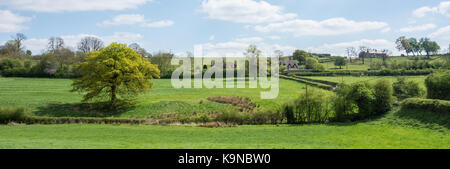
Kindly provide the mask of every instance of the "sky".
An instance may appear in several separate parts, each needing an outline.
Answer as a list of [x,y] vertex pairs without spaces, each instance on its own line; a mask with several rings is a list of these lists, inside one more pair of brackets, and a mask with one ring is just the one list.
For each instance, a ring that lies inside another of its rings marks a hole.
[[428,0],[268,0],[257,0],[56,0],[0,0],[0,43],[4,43],[18,32],[26,34],[25,48],[36,54],[43,53],[49,37],[62,37],[65,41],[66,47],[76,49],[77,43],[84,36],[94,36],[100,38],[107,44],[114,42],[125,43],[137,43],[151,53],[160,51],[171,52],[181,56],[194,50],[194,45],[202,45],[204,55],[224,55],[228,53],[243,53],[251,43],[267,50],[281,50],[288,56],[296,49],[319,53],[329,53],[335,55],[344,55],[347,47],[358,47],[362,45],[377,49],[388,49],[395,55],[402,53],[395,49],[395,40],[400,36],[421,38],[428,37],[439,43],[443,52],[447,52],[450,44],[450,1]]

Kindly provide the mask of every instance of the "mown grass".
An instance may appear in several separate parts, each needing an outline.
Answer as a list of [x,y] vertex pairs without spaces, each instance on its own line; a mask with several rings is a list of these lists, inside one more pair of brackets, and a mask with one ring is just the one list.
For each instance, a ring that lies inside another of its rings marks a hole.
[[268,149],[275,148],[282,149],[303,148],[307,149],[314,148],[326,149],[331,148],[347,149],[351,148],[386,149],[409,149],[413,148],[428,149],[450,149],[450,135],[448,131],[440,131],[423,128],[414,128],[405,126],[389,124],[382,121],[376,123],[371,122],[361,123],[342,123],[327,125],[285,125],[275,126],[271,125],[255,126],[243,126],[219,128],[208,128],[189,126],[166,126],[144,125],[104,125],[86,124],[52,125],[0,126],[0,148],[142,148],[171,149],[175,148],[188,149],[207,149],[211,148],[226,149],[237,148],[241,149],[261,148]]
[[[262,125],[215,128],[208,128],[184,125],[180,126],[172,125],[124,125],[88,124],[36,125],[0,125],[0,148],[160,148],[217,148],[221,149],[238,148],[380,148],[393,148],[397,149],[408,148],[429,148],[446,149],[450,148],[450,133],[448,129],[448,117],[434,116],[423,117],[427,112],[402,110],[394,110],[386,115],[370,120],[352,123],[340,123],[300,125]],[[156,80],[154,91],[139,97],[133,107],[113,116],[122,117],[146,117],[168,112],[186,113],[193,111],[216,111],[221,109],[236,108],[229,105],[206,101],[209,96],[242,96],[249,97],[255,102],[263,107],[273,107],[285,100],[296,97],[302,90],[302,84],[292,81],[280,80],[280,97],[275,100],[259,100],[260,89],[173,89],[170,84],[170,80]],[[66,79],[38,79],[16,78],[0,78],[0,106],[28,106],[33,109],[35,114],[54,116],[73,116],[73,111],[80,112],[75,105],[80,105],[81,96],[75,93],[69,93],[71,81]],[[88,116],[93,112],[88,111],[84,116]],[[55,109],[45,109],[41,107],[49,107]],[[57,112],[51,115],[45,113]],[[57,106],[70,106],[65,108]]]
[[237,96],[248,97],[261,108],[274,109],[285,101],[297,97],[301,91],[304,85],[297,82],[280,79],[280,87],[279,98],[272,100],[263,100],[259,97],[262,91],[269,91],[261,88],[253,89],[248,88],[242,89],[232,88],[234,89],[197,89],[193,88],[189,89],[173,89],[170,79],[160,79],[154,80],[154,88],[149,92],[140,96],[133,102],[133,106],[119,113],[101,112],[92,111],[85,105],[81,104],[82,95],[70,92],[72,80],[68,79],[8,78],[0,78],[0,106],[25,106],[31,108],[35,114],[43,116],[51,116],[62,117],[66,116],[79,117],[111,116],[116,117],[139,118],[155,117],[165,113],[181,113],[179,114],[192,113],[221,112],[226,110],[231,111],[237,110],[237,108],[231,105],[217,103],[206,100],[208,97],[225,96]]

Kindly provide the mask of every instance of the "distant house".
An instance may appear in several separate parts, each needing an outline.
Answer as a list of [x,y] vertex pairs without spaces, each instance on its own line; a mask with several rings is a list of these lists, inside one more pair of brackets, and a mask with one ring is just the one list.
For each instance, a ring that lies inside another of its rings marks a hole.
[[299,70],[298,63],[297,59],[296,61],[292,56],[288,57],[284,57],[280,58],[280,66],[286,66],[288,71],[295,70]]
[[379,50],[374,49],[365,51],[359,53],[359,57],[362,58],[362,57],[367,58],[384,58],[388,57],[387,50]]

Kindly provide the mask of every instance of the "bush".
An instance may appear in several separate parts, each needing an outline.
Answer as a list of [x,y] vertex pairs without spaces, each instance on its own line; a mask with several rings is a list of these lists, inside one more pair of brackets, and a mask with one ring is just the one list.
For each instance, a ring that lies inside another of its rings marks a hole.
[[450,100],[450,71],[445,71],[447,72],[434,73],[430,75],[426,78],[425,82],[427,89],[427,98],[431,99],[435,99]]
[[383,63],[381,61],[377,60],[376,60],[370,63],[370,70],[381,70],[383,66]]
[[376,81],[374,87],[374,93],[375,99],[373,103],[373,107],[376,114],[380,114],[385,113],[391,110],[393,105],[394,100],[393,99],[393,89],[391,84],[389,80],[383,79],[379,79],[381,80]]
[[402,103],[402,108],[413,109],[419,109],[437,113],[441,113],[445,114],[450,115],[450,101],[433,99],[432,99],[410,98],[409,99],[405,99]]
[[317,60],[318,59],[308,57],[306,60],[305,67],[305,69],[315,69],[318,64],[319,64]]
[[407,99],[405,98],[419,97],[424,93],[423,88],[422,90],[417,82],[410,81],[406,81],[406,78],[404,77],[398,77],[396,82],[392,84],[394,93],[392,94],[395,96],[400,100]]
[[359,82],[361,83],[356,83],[351,86],[351,89],[348,94],[349,94],[347,98],[351,98],[357,106],[358,108],[358,114],[362,117],[364,118],[374,114],[373,108],[374,110],[373,104],[375,100],[374,91],[370,85],[368,83],[364,82]]
[[314,123],[322,123],[328,121],[331,110],[331,106],[329,106],[331,102],[328,96],[326,96],[324,92],[309,92],[307,96],[306,93],[302,93],[298,98],[290,102],[286,103],[282,106],[281,110],[287,119],[287,123],[291,124]]
[[222,122],[230,124],[237,124],[239,125],[248,124],[250,120],[250,113],[244,112],[238,112],[233,111],[229,112],[225,112],[221,114],[216,117],[216,121]]
[[0,124],[7,124],[11,122],[23,122],[25,118],[26,118],[25,113],[27,110],[26,108],[22,107],[15,108],[7,107],[0,107]]
[[358,112],[354,111],[357,109],[356,105],[349,96],[350,90],[351,92],[351,87],[347,85],[343,84],[340,84],[338,89],[336,90],[336,94],[332,100],[333,100],[333,109],[335,113],[333,121],[342,121],[353,120],[352,117]]

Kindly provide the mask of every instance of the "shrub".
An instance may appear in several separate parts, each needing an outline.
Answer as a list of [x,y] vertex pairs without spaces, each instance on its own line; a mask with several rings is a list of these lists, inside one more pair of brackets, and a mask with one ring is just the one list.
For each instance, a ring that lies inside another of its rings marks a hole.
[[283,105],[281,111],[286,117],[289,124],[313,123],[320,123],[328,121],[331,109],[330,104],[329,97],[323,92],[310,92],[307,94],[303,93],[296,99]]
[[381,70],[383,66],[383,63],[381,61],[377,60],[373,61],[370,63],[370,70]]
[[305,69],[315,69],[318,64],[319,64],[317,60],[318,59],[308,57],[306,60]]
[[351,92],[351,87],[347,85],[343,84],[340,84],[338,89],[336,90],[336,94],[332,100],[333,100],[333,108],[334,112],[335,112],[333,121],[343,121],[352,120],[352,116],[356,114],[357,112],[355,111],[356,107],[356,105],[349,96],[350,90]]
[[235,124],[239,125],[248,124],[250,120],[250,113],[244,112],[238,112],[233,111],[229,112],[225,112],[221,114],[216,117],[216,121],[222,122],[230,124]]
[[368,83],[364,82],[359,82],[361,83],[356,83],[351,86],[351,89],[349,93],[348,98],[350,98],[354,101],[358,108],[358,113],[362,118],[367,117],[374,114],[373,107],[373,103],[375,100],[374,91]]
[[391,84],[389,80],[383,79],[379,79],[381,80],[376,81],[374,87],[374,93],[375,99],[373,103],[373,107],[376,114],[380,114],[385,113],[391,110],[393,105],[393,89]]
[[402,103],[402,108],[413,109],[419,109],[437,113],[450,114],[450,101],[433,99],[432,99],[410,98],[409,99],[405,99]]
[[26,118],[25,113],[27,110],[26,108],[22,107],[13,108],[9,107],[0,107],[0,124],[7,124],[10,122],[23,122],[25,118]]
[[427,89],[427,98],[431,99],[435,99],[450,100],[450,71],[445,71],[447,72],[434,73],[430,75],[426,78],[425,82]]
[[283,118],[281,113],[274,111],[263,110],[255,113],[251,116],[251,123],[254,124],[278,124],[282,122]]
[[425,92],[422,90],[417,82],[410,81],[406,81],[406,78],[404,77],[398,77],[396,82],[394,83],[393,84],[393,95],[397,97],[400,100],[402,100],[406,98],[419,97]]

